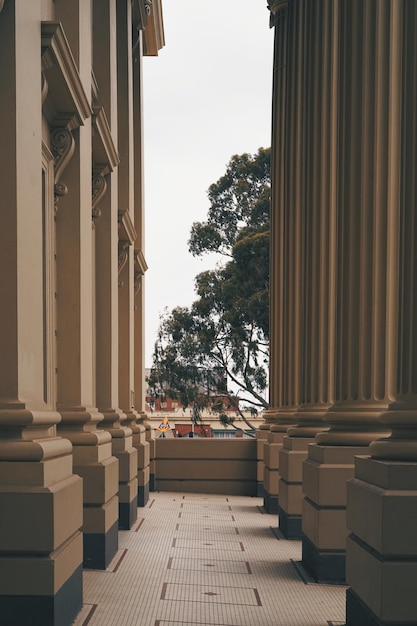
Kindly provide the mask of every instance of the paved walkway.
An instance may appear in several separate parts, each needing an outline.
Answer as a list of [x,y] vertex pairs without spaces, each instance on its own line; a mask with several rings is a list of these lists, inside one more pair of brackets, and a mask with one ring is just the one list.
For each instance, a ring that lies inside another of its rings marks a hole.
[[300,566],[301,542],[277,539],[277,516],[264,513],[262,499],[249,497],[153,492],[146,507],[138,509],[138,519],[133,528],[119,533],[119,551],[106,571],[84,571],[84,606],[74,626],[290,626],[340,626],[344,624],[345,587],[314,584],[305,577]]

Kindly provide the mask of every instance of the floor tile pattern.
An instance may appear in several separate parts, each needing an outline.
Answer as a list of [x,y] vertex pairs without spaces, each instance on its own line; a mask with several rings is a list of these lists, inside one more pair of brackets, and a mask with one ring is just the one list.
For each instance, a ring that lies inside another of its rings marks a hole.
[[301,542],[288,540],[276,534],[277,515],[264,512],[261,499],[250,497],[153,492],[147,505],[139,510],[139,518],[131,530],[119,532],[119,549],[106,571],[84,571],[84,606],[73,626],[212,626],[340,626],[344,625],[345,587],[315,584],[303,573],[301,565]]

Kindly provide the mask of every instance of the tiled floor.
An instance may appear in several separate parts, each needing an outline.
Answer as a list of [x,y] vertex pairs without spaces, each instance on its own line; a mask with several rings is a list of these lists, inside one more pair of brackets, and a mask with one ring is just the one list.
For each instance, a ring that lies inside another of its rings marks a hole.
[[119,551],[106,571],[84,571],[84,606],[74,626],[290,626],[340,626],[344,624],[345,587],[310,583],[300,566],[301,542],[276,538],[277,516],[264,513],[261,498],[196,494],[166,493],[152,493],[147,506],[138,510],[138,519],[133,528],[119,533]]

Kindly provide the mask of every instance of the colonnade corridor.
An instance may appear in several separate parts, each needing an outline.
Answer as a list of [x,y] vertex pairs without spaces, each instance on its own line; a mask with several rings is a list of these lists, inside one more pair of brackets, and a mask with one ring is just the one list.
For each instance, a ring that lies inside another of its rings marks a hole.
[[84,604],[73,626],[189,626],[203,624],[210,626],[339,626],[344,625],[346,586],[318,584],[308,579],[301,567],[301,542],[286,540],[277,528],[277,516],[264,511],[262,498],[253,497],[167,492],[153,492],[146,506],[138,510],[138,519],[129,531],[119,531],[119,550],[106,570],[83,570]]

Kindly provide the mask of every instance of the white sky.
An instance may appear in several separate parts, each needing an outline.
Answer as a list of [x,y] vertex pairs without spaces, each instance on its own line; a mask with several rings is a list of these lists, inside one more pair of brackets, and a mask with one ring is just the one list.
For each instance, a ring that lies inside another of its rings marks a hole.
[[216,258],[195,259],[187,250],[192,222],[206,220],[209,205],[206,190],[225,173],[226,166],[233,154],[254,153],[261,147],[269,147],[271,134],[272,67],[273,57],[273,30],[269,28],[269,13],[264,0],[162,0],[166,44],[157,57],[144,58],[145,226],[145,257],[149,267],[145,276],[145,366],[150,367],[159,318],[165,307],[170,311],[176,306],[189,306],[195,298],[194,278],[200,271],[215,268]]

